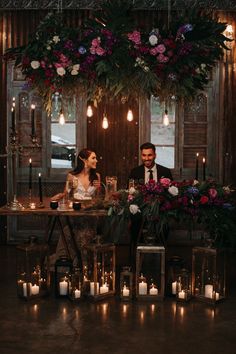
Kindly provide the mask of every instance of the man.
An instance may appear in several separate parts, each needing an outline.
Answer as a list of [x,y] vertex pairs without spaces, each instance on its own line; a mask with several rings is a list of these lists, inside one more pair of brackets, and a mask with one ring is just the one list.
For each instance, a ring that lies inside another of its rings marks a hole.
[[141,157],[143,164],[139,166],[132,169],[128,179],[130,179],[139,180],[137,181],[141,184],[146,183],[151,179],[156,181],[156,182],[161,178],[168,178],[172,180],[172,176],[171,171],[167,168],[161,165],[155,163],[156,154],[155,150],[155,146],[151,143],[150,142],[146,142],[140,146],[141,153]]

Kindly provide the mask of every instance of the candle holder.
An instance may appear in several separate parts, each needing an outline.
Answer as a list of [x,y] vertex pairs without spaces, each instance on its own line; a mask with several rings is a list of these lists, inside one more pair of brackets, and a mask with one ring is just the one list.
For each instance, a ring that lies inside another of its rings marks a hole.
[[123,269],[121,273],[120,274],[120,299],[123,301],[128,301],[132,300],[133,290],[133,274],[130,267],[123,267]]
[[192,288],[193,294],[196,299],[213,305],[224,299],[225,299],[225,277],[226,273],[225,260],[225,254],[224,250],[217,249],[212,247],[194,247],[192,251]]
[[176,297],[177,301],[183,302],[187,302],[191,299],[192,295],[191,288],[191,279],[190,274],[187,269],[182,269],[180,274],[177,277],[177,288]]
[[153,301],[158,301],[163,300],[164,296],[165,282],[165,248],[162,246],[151,246],[141,245],[137,247],[136,256],[136,296],[138,300]]
[[50,282],[49,265],[49,252],[48,245],[42,244],[37,243],[37,238],[32,236],[27,243],[17,246],[16,250],[17,270],[17,293],[19,297],[28,300],[33,299],[44,296],[48,294]]
[[71,286],[71,276],[73,267],[72,262],[72,261],[66,257],[63,256],[58,259],[55,263],[55,273],[54,277],[55,289],[55,296],[58,297],[68,297],[69,295],[69,290]]
[[71,277],[71,285],[69,289],[69,297],[71,301],[78,302],[82,300],[83,296],[82,288],[83,290],[82,283],[82,273],[80,269],[76,267],[75,269],[74,267]]

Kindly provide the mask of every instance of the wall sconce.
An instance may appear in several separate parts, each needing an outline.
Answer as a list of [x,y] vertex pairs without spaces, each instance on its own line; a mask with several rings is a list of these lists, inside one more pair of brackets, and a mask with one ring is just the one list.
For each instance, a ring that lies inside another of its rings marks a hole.
[[131,109],[129,109],[127,115],[127,121],[131,122],[132,120],[133,122],[134,116],[133,118],[133,113]]
[[163,124],[164,126],[168,126],[169,124],[168,110],[166,109],[165,108],[163,119]]
[[60,125],[64,125],[65,123],[65,119],[62,109],[60,111],[59,119],[59,123]]
[[87,110],[87,114],[86,112],[87,116],[88,118],[89,116],[89,118],[93,116],[93,112],[92,107],[91,105],[88,105]]
[[102,123],[102,127],[103,129],[107,129],[109,125],[108,119],[107,118],[105,113],[103,119]]

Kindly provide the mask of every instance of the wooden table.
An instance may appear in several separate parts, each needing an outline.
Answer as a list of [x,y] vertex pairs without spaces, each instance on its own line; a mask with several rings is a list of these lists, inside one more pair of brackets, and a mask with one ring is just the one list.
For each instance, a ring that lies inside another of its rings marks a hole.
[[[67,226],[68,226],[74,249],[76,253],[79,260],[81,260],[81,253],[77,245],[71,221],[71,218],[78,217],[88,216],[89,217],[100,217],[108,215],[106,209],[98,209],[86,208],[86,202],[80,210],[74,210],[71,208],[60,210],[58,209],[54,210],[49,207],[50,201],[48,198],[45,202],[45,207],[41,208],[31,209],[27,207],[17,210],[13,210],[7,206],[0,207],[0,216],[22,216],[33,215],[48,216],[48,224],[46,232],[46,243],[50,244],[56,224],[58,224],[64,247],[66,251],[69,258],[71,258],[65,233],[63,227],[62,218],[64,218]],[[25,203],[21,201],[23,205],[28,205]]]

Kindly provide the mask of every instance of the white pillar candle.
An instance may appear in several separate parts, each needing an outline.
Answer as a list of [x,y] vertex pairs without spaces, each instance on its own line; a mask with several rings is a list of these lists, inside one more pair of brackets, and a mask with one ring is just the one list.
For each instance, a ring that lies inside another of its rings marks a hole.
[[106,283],[104,284],[100,287],[100,294],[103,294],[108,292],[109,290],[108,284]]
[[34,202],[30,203],[30,209],[36,209],[36,203],[32,203]]
[[205,287],[205,297],[212,298],[213,294],[213,285],[210,284],[206,284]]
[[150,295],[158,295],[158,289],[153,286],[150,288]]
[[174,294],[176,294],[177,286],[177,281],[173,282],[172,283],[172,294],[176,295]]
[[34,284],[31,289],[31,291],[32,295],[36,295],[39,294],[39,286],[35,284]]
[[147,295],[147,283],[143,281],[140,283],[139,284],[139,295]]
[[123,295],[124,297],[129,296],[130,292],[130,291],[126,286],[125,284],[122,291],[123,293]]
[[[95,295],[99,294],[99,283],[97,282],[98,283],[90,282],[90,293],[91,295]],[[96,293],[95,290],[95,284],[96,286]]]
[[64,281],[59,282],[59,294],[62,295],[67,295],[68,291],[68,282],[66,280],[62,280]]
[[219,300],[219,294],[220,296],[219,292],[216,292],[215,295],[215,300]]
[[77,289],[75,289],[74,294],[75,299],[76,298],[80,298],[81,296],[81,291]]
[[25,283],[27,282],[23,283],[23,296],[26,297],[27,297],[27,283]]
[[187,298],[186,297],[186,295],[184,291],[183,290],[178,293],[178,298],[183,299]]

